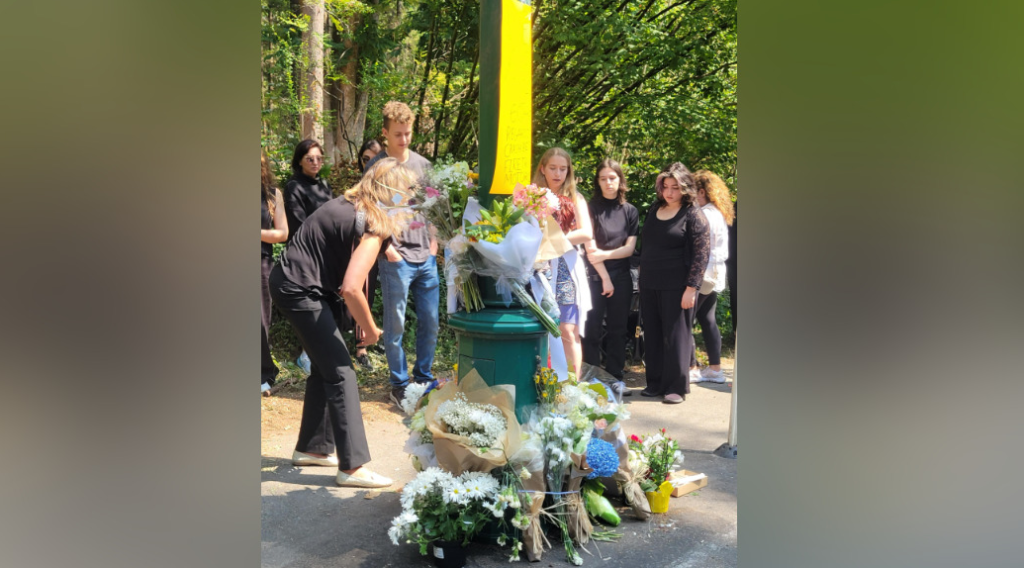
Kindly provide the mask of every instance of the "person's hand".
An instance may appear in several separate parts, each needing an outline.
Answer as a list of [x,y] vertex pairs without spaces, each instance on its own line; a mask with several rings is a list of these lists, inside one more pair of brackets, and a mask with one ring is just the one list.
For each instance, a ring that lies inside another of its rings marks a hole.
[[385,255],[387,260],[392,263],[402,261],[402,256],[398,252],[393,246],[389,246],[385,251]]
[[598,250],[594,244],[593,245],[593,241],[588,241],[585,246],[585,249],[588,256],[589,257],[596,251]]
[[361,342],[357,344],[357,347],[362,348],[367,347],[376,343],[383,332],[374,324],[372,329],[362,329],[363,334],[363,338]]
[[591,262],[591,263],[595,263],[604,262],[608,257],[608,252],[600,250],[595,248],[592,252],[588,251],[588,256]]
[[602,279],[602,296],[609,297],[613,295],[614,291],[614,287],[610,280],[611,279]]
[[682,309],[688,309],[692,308],[695,304],[696,298],[696,289],[692,287],[687,287],[684,292],[682,298],[681,305]]

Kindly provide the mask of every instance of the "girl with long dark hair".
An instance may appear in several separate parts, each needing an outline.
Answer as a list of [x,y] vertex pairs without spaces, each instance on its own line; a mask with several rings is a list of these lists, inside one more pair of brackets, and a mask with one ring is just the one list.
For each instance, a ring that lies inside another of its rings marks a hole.
[[656,179],[657,202],[648,213],[642,232],[640,294],[641,308],[644,320],[646,376],[648,386],[640,394],[647,397],[663,397],[663,403],[680,404],[690,392],[688,376],[689,363],[691,359],[693,310],[709,257],[710,243],[708,223],[697,204],[694,177],[685,166],[677,162],[662,171]]
[[[597,168],[594,180],[594,193],[588,205],[595,239],[588,243],[586,257],[592,308],[587,317],[582,344],[584,362],[600,366],[602,342],[605,346],[604,369],[617,380],[611,387],[620,395],[628,395],[623,379],[629,310],[633,290],[629,259],[634,251],[638,233],[639,219],[637,209],[626,201],[627,183],[621,166],[616,160],[606,159]],[[607,328],[602,335],[602,322]]]

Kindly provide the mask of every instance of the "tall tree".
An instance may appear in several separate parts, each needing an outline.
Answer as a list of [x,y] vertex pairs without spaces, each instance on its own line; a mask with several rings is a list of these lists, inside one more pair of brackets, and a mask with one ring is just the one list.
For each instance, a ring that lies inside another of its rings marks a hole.
[[301,14],[309,19],[302,38],[303,51],[302,64],[303,68],[301,97],[303,108],[301,115],[301,138],[311,138],[319,141],[323,140],[322,118],[324,95],[324,68],[323,64],[324,52],[324,35],[326,16],[324,0],[302,0]]

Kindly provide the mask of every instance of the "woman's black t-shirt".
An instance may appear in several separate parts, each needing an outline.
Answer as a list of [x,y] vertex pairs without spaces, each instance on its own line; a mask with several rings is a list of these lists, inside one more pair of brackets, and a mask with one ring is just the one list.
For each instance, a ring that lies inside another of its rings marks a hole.
[[312,178],[300,172],[293,175],[286,185],[284,193],[285,209],[289,230],[289,241],[297,234],[301,226],[312,213],[332,199],[332,192],[326,181],[319,178]]
[[680,210],[671,218],[663,221],[657,218],[657,206],[651,208],[646,218],[642,234],[640,287],[653,290],[671,290],[689,287],[700,288],[710,253],[710,233],[708,221],[697,206],[680,207]]
[[353,248],[362,236],[357,234],[355,206],[341,196],[329,201],[310,215],[293,236],[282,255],[280,262],[284,275],[288,280],[306,290],[319,292],[320,294],[337,293],[340,289],[351,258]]
[[[601,195],[596,195],[589,201],[589,212],[591,217],[595,243],[599,249],[606,251],[616,249],[624,245],[629,236],[638,236],[639,228],[639,217],[637,209],[629,203],[621,203],[616,199],[608,199]],[[629,257],[621,259],[612,259],[604,261],[604,265],[610,276],[629,271],[630,265]],[[586,263],[588,274],[597,275],[588,259]]]

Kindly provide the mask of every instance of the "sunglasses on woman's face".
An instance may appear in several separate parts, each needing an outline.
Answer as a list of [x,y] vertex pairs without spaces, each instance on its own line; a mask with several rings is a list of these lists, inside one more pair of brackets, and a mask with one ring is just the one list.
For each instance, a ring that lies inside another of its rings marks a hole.
[[319,156],[314,157],[312,156],[306,156],[303,160],[310,164],[316,164],[321,163],[323,162],[323,158]]

